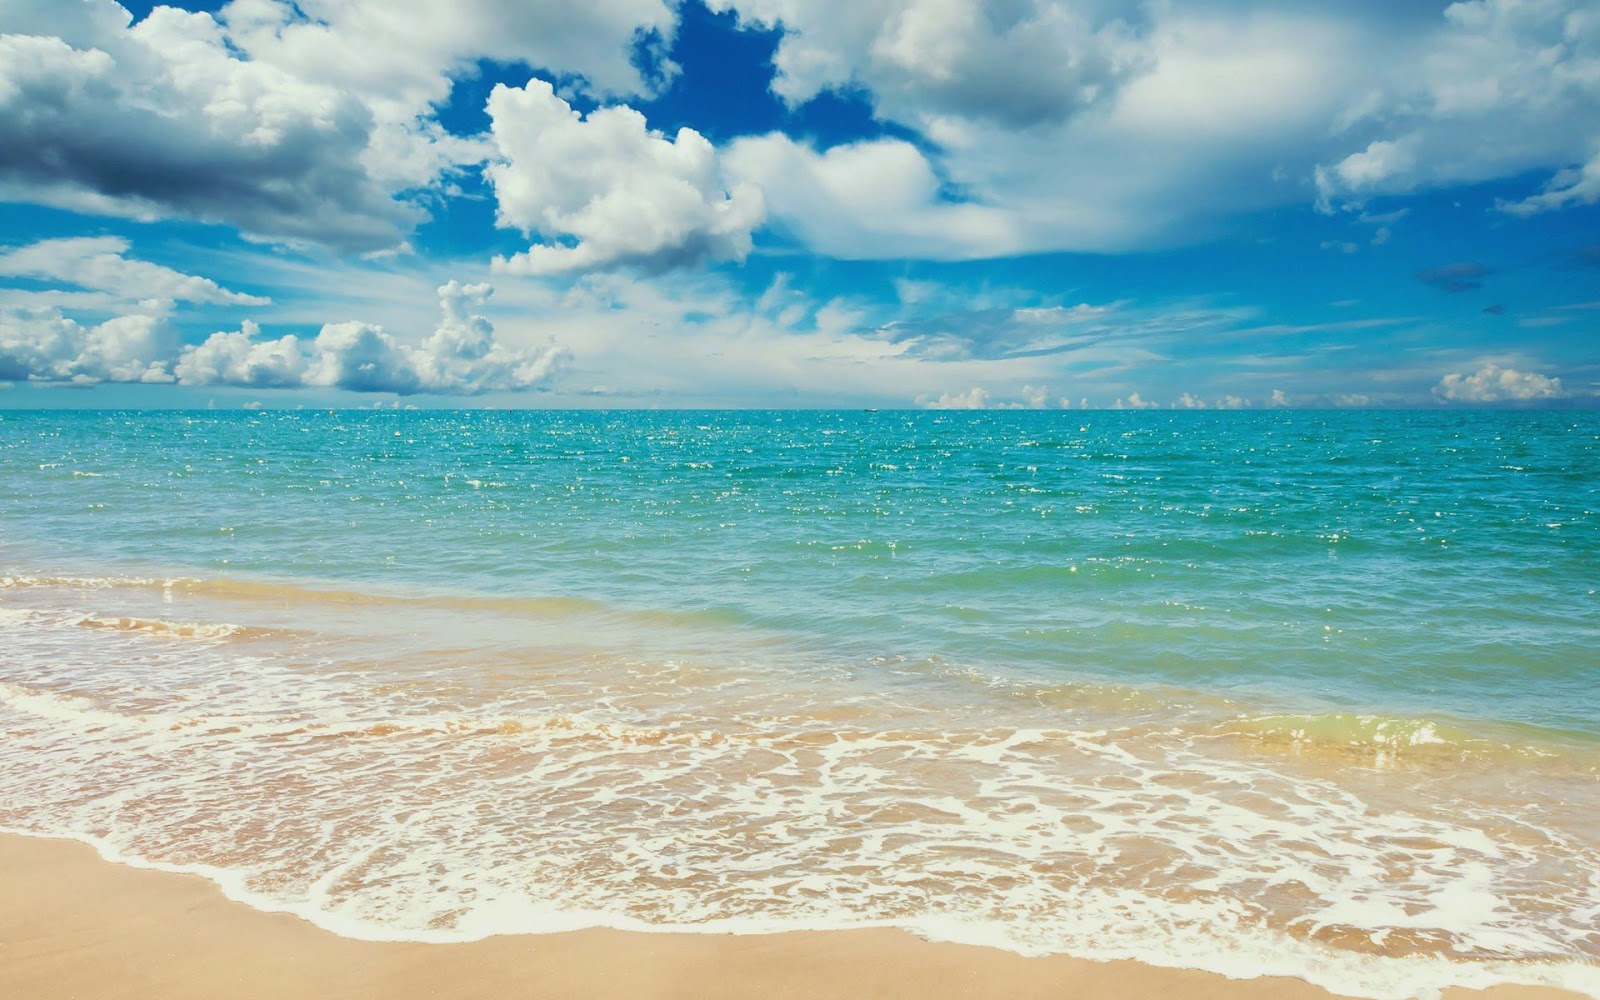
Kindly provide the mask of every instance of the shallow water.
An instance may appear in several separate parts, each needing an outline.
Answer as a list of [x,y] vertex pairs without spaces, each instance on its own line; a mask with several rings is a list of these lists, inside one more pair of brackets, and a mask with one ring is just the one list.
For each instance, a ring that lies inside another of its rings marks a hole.
[[362,937],[448,939],[594,925],[729,930],[892,924],[1006,948],[1304,977],[1348,994],[1411,997],[1450,983],[1555,982],[1600,996],[1600,417],[1590,414],[1393,413],[1153,414],[1146,413],[0,413],[0,826],[90,839],[108,855],[209,873],[237,897]]

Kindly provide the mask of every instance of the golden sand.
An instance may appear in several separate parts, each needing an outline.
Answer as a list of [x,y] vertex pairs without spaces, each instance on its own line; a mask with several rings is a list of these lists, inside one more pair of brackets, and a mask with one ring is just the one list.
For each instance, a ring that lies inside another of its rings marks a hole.
[[[402,1000],[512,997],[610,1000],[804,998],[811,1000],[886,998],[1118,998],[1122,1000],[1325,998],[1332,995],[1298,980],[1277,978],[1236,981],[1197,971],[1159,969],[1130,962],[1097,963],[1063,957],[1027,958],[992,949],[928,942],[895,930],[863,930],[747,936],[631,933],[602,930],[535,936],[500,937],[466,944],[372,943],[341,938],[293,916],[263,913],[231,901],[205,879],[113,865],[77,843],[0,835],[0,997],[18,1000],[310,998],[376,998]],[[1487,991],[1449,991],[1448,999],[1548,1000],[1573,995],[1550,989],[1502,987]]]

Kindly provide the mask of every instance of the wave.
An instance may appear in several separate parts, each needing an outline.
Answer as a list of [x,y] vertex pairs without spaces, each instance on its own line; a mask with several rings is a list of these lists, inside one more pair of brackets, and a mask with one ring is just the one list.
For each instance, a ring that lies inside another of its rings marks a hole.
[[[1519,827],[1490,837],[1479,818],[1383,810],[1322,778],[1306,780],[1229,755],[1197,754],[1188,738],[1167,729],[1093,733],[1064,727],[819,725],[811,716],[765,715],[655,724],[574,712],[449,711],[381,696],[369,685],[336,698],[259,679],[283,704],[253,712],[217,711],[203,692],[191,703],[140,712],[75,691],[0,682],[0,704],[44,724],[13,723],[0,763],[34,760],[32,775],[55,790],[44,802],[27,785],[0,786],[0,826],[90,841],[109,859],[206,875],[249,906],[295,913],[341,935],[374,939],[448,941],[594,927],[725,934],[896,925],[936,940],[1208,969],[1231,976],[1296,975],[1350,996],[1410,997],[1446,986],[1530,981],[1600,992],[1595,967],[1561,960],[1587,889],[1570,884],[1556,903],[1521,898],[1528,867],[1565,844],[1558,832]],[[1360,718],[1323,724],[1430,748],[1435,737]],[[1302,718],[1262,724],[1317,731]]]
[[[1600,968],[1578,962],[1507,962],[1465,963],[1433,958],[1382,958],[1348,954],[1247,932],[1211,941],[1190,940],[1200,948],[1184,954],[1101,934],[1098,943],[1063,952],[1020,945],[1004,924],[955,920],[931,916],[866,921],[842,917],[776,918],[755,915],[685,922],[654,922],[611,911],[516,907],[494,924],[467,930],[399,930],[326,910],[313,900],[291,901],[259,890],[244,872],[212,865],[158,861],[120,848],[107,837],[78,832],[50,831],[0,825],[0,835],[79,842],[94,849],[104,861],[141,869],[202,877],[213,883],[230,900],[263,912],[295,915],[324,930],[350,939],[380,942],[460,943],[510,934],[543,935],[601,928],[636,933],[755,935],[888,928],[904,930],[930,941],[996,948],[1030,956],[1066,954],[1098,961],[1133,961],[1156,967],[1208,971],[1238,980],[1283,976],[1300,978],[1337,994],[1379,1000],[1414,1000],[1435,997],[1452,988],[1483,990],[1509,985],[1552,987],[1600,999]],[[1101,915],[1086,906],[1081,921],[1091,935]]]
[[1464,755],[1571,756],[1600,766],[1600,738],[1592,733],[1529,723],[1432,715],[1409,716],[1341,711],[1315,712],[1272,711],[1265,695],[1209,690],[1170,683],[1137,683],[1113,680],[1048,681],[1021,679],[998,672],[933,657],[891,665],[895,672],[929,676],[1058,713],[1060,721],[1131,729],[1142,727],[1165,730],[1199,739],[1227,739],[1243,743],[1258,751],[1372,757],[1382,754],[1391,760],[1457,759]]
[[1245,714],[1210,727],[1207,736],[1238,740],[1258,751],[1352,760],[1378,765],[1451,763],[1469,759],[1562,759],[1570,768],[1600,773],[1600,742],[1588,734],[1532,725],[1423,717],[1405,717],[1337,712],[1314,714]]
[[66,725],[83,732],[94,733],[106,730],[125,730],[141,728],[148,723],[141,717],[102,708],[93,698],[68,693],[39,689],[0,680],[0,702],[14,710],[42,719]]
[[[1420,761],[1484,754],[1600,753],[1596,734],[1547,726],[1445,716],[1407,717],[1375,713],[1274,711],[1252,695],[1178,684],[1089,679],[1062,681],[1020,678],[1003,670],[930,656],[916,659],[881,655],[866,660],[872,672],[919,675],[1012,702],[1036,705],[1080,725],[1086,720],[1109,725],[1177,725],[1196,736],[1239,740],[1261,751]],[[760,656],[765,670],[812,654],[776,633],[748,627],[748,616],[728,608],[675,610],[623,608],[585,597],[406,593],[226,577],[14,574],[0,577],[0,589],[100,593],[127,590],[160,595],[164,601],[189,596],[280,611],[296,607],[484,613],[522,619],[592,622],[602,633],[613,626],[622,642],[646,649],[653,638],[671,634],[714,647],[721,642],[733,657]],[[77,614],[72,623],[87,629],[177,640],[232,641],[311,635],[292,628],[95,611]],[[0,608],[0,624],[24,625],[55,618],[35,608]],[[1111,627],[1137,631],[1136,625],[1112,623]]]
[[175,577],[101,576],[7,574],[0,577],[0,589],[28,590],[35,589],[45,589],[91,591],[117,589],[166,591],[191,578]]
[[190,595],[269,604],[301,603],[325,605],[392,606],[427,606],[440,609],[475,609],[542,614],[556,614],[608,610],[607,604],[582,597],[505,597],[463,594],[412,594],[353,589],[335,586],[322,587],[290,582],[223,577],[172,576],[168,577],[130,575],[110,576],[40,575],[13,574],[0,577],[0,589],[88,591],[120,590],[154,592],[166,595]]
[[108,617],[90,615],[78,619],[76,623],[80,627],[118,632],[136,633],[153,637],[202,640],[247,639],[284,636],[291,633],[285,630],[238,625],[229,623],[208,623],[184,622],[126,616]]

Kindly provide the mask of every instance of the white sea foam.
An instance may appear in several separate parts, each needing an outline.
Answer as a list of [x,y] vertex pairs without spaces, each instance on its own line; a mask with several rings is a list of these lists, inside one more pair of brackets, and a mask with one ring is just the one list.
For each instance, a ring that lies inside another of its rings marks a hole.
[[[742,932],[897,925],[938,940],[1201,968],[1236,977],[1292,974],[1342,993],[1383,998],[1427,995],[1449,984],[1550,983],[1600,996],[1592,930],[1600,905],[1597,845],[1535,811],[1445,801],[1382,777],[1294,772],[1269,759],[1227,755],[1186,729],[1051,726],[1039,704],[990,692],[986,710],[916,705],[821,676],[787,686],[775,670],[725,683],[714,670],[585,656],[536,664],[511,656],[509,680],[490,688],[484,650],[410,652],[391,637],[389,614],[357,619],[371,634],[326,634],[242,655],[227,644],[134,641],[125,629],[77,628],[84,618],[143,621],[138,615],[67,610],[12,619],[0,711],[0,824],[15,831],[85,839],[111,859],[204,875],[249,906],[295,913],[338,933],[361,938],[441,941],[584,928]],[[1355,730],[1417,742],[1415,730],[1365,720]],[[848,722],[824,711],[849,704]]]
[[221,640],[260,630],[250,630],[238,625],[227,623],[204,623],[171,621],[163,619],[128,616],[116,616],[87,615],[77,621],[81,627],[100,628],[166,638],[205,640]]
[[15,711],[55,723],[83,733],[93,733],[108,729],[123,731],[140,728],[146,724],[143,719],[101,710],[89,699],[66,694],[34,690],[0,681],[0,701]]
[[65,576],[18,574],[0,575],[0,589],[96,590],[123,589],[151,589],[169,590],[185,583],[193,582],[193,578],[177,577],[107,576]]

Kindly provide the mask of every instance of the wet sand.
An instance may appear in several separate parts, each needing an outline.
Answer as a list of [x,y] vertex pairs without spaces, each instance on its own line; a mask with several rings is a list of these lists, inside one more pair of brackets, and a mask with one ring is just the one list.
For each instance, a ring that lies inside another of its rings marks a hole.
[[[1236,981],[1204,972],[1161,969],[1130,962],[1097,963],[1064,957],[1026,958],[998,950],[924,941],[900,930],[868,930],[762,935],[650,934],[600,930],[533,936],[509,936],[462,944],[375,943],[342,938],[291,915],[264,913],[234,902],[204,878],[112,865],[80,843],[0,835],[0,996],[44,1000],[304,998],[383,998],[387,1000],[525,997],[607,1000],[805,998],[812,1000],[883,998],[1119,998],[1123,1000],[1327,998],[1333,995],[1299,980],[1275,978]],[[1578,995],[1550,989],[1507,986],[1487,991],[1446,991],[1447,1000],[1551,1000]]]

